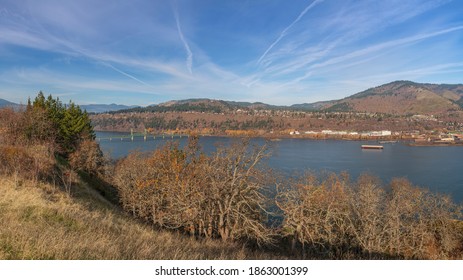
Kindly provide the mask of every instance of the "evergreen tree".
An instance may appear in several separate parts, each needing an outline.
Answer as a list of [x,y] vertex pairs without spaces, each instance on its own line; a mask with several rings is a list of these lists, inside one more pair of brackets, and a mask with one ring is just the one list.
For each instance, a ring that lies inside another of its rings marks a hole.
[[[66,156],[75,151],[80,143],[85,140],[94,140],[95,136],[90,119],[86,111],[82,111],[79,106],[70,101],[69,105],[63,105],[59,99],[54,99],[50,94],[46,99],[41,90],[31,105],[29,101],[26,110],[26,114],[30,120],[29,124],[26,128],[26,134],[29,139],[37,139],[43,141],[52,141],[58,147],[58,151],[63,155]],[[47,127],[47,129],[42,128]]]
[[35,99],[33,103],[33,107],[38,108],[45,108],[45,99],[44,95],[42,91],[40,91]]
[[80,142],[86,139],[94,139],[94,134],[92,126],[89,118],[87,112],[82,112],[79,106],[75,105],[72,101],[69,105],[64,112],[63,117],[60,122],[60,134],[63,140],[63,146],[67,152],[74,152]]

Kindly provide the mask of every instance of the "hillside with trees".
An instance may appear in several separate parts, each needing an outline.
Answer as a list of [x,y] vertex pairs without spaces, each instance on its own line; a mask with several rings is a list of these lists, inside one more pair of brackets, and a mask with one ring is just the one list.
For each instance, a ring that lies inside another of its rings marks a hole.
[[362,132],[367,131],[388,130],[400,132],[416,131],[429,134],[444,133],[448,131],[463,130],[463,113],[459,112],[438,115],[417,117],[413,115],[402,116],[380,113],[330,112],[315,112],[268,110],[238,111],[227,113],[211,113],[191,111],[187,112],[178,112],[111,113],[92,115],[90,117],[96,131],[145,132],[146,129],[149,133],[158,134],[168,134],[172,133],[231,136],[242,135],[270,137],[288,137],[291,131],[300,131],[302,136],[309,137],[302,132],[329,130]]
[[416,83],[408,81],[397,81],[373,88],[367,90],[337,101],[322,108],[331,111],[348,111],[365,112],[384,113],[400,115],[411,114],[440,114],[455,111],[461,111],[463,107],[461,106],[463,99],[463,85],[459,84],[454,85],[440,84],[428,84]]
[[[24,110],[15,111],[10,108],[2,109],[0,116],[1,127],[0,134],[1,144],[0,148],[1,168],[6,174],[23,174],[27,177],[32,177],[38,179],[44,179],[63,180],[63,169],[70,169],[64,165],[59,165],[57,160],[61,159],[70,161],[76,168],[91,169],[86,166],[92,161],[99,161],[102,155],[97,145],[88,145],[94,141],[95,135],[88,114],[72,102],[65,105],[58,99],[54,99],[51,95],[46,98],[41,91],[33,101],[29,101]],[[92,159],[88,158],[93,149],[96,157]]]

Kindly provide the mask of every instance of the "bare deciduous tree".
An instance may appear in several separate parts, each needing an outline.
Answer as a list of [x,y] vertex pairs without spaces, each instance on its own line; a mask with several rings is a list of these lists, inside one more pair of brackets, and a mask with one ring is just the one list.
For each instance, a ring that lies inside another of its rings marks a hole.
[[87,172],[87,173],[96,175],[100,173],[104,167],[105,162],[103,161],[105,160],[102,152],[98,144],[93,140],[86,139],[82,141],[74,152],[69,155],[69,162],[73,169],[77,170],[81,170]]
[[267,197],[264,192],[268,185],[264,171],[257,167],[266,154],[265,147],[250,149],[247,143],[243,142],[229,147],[221,147],[212,155],[205,155],[198,146],[197,140],[193,137],[186,148],[180,149],[178,144],[171,143],[155,151],[150,155],[132,154],[118,163],[115,173],[115,182],[118,187],[124,207],[137,216],[144,218],[161,227],[175,229],[183,229],[193,236],[199,236],[207,238],[221,238],[222,240],[253,239],[259,242],[270,242],[270,231],[264,224],[267,213]]
[[293,184],[279,190],[276,202],[284,213],[283,232],[288,236],[292,236],[302,248],[303,252],[308,249],[322,256],[338,258],[359,252],[371,256],[375,254],[398,258],[414,258],[425,259],[461,257],[462,232],[458,227],[462,214],[462,209],[445,196],[412,186],[410,182],[404,179],[393,179],[390,185],[390,192],[384,189],[377,178],[366,175],[361,176],[356,183],[351,183],[343,176],[331,175],[323,180],[318,180],[313,176],[307,176],[297,184]]

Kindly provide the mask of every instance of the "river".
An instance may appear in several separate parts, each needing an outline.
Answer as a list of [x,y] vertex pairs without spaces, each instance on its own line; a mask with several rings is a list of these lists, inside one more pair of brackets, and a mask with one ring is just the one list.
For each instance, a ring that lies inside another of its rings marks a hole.
[[[318,172],[329,171],[338,172],[347,171],[353,180],[363,173],[368,173],[378,176],[386,184],[392,177],[403,177],[408,179],[414,184],[441,193],[450,194],[455,202],[463,203],[463,147],[459,146],[439,147],[423,147],[409,146],[404,143],[396,143],[382,144],[385,148],[381,150],[363,150],[359,147],[363,144],[376,144],[375,142],[361,141],[290,139],[282,139],[278,141],[269,142],[271,155],[267,162],[269,166],[283,172],[289,176],[309,170]],[[155,137],[149,137],[145,142],[142,136],[135,137],[133,142],[129,139],[121,139],[121,135],[127,135],[127,133],[108,132],[97,132],[97,138],[104,153],[115,159],[123,157],[133,150],[148,151],[153,150],[169,141],[172,141],[171,137]],[[214,150],[217,143],[228,143],[234,139],[221,137],[201,137],[199,143],[207,153]],[[181,145],[186,143],[188,137],[175,137],[173,141],[180,141]],[[266,144],[266,139],[256,138],[251,141],[257,144]],[[109,137],[113,137],[110,142]]]

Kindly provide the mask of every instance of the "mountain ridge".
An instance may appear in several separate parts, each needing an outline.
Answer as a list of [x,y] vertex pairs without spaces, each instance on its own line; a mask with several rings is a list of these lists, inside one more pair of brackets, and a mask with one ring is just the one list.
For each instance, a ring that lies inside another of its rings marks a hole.
[[347,97],[337,100],[321,101],[310,103],[295,104],[288,106],[280,106],[272,105],[260,102],[245,102],[229,101],[203,98],[199,98],[180,100],[173,100],[155,105],[126,110],[124,112],[131,111],[143,112],[192,111],[222,113],[227,111],[240,109],[245,110],[257,109],[268,110],[291,110],[314,111],[353,112],[384,113],[400,115],[415,114],[436,114],[454,111],[461,111],[463,108],[463,84],[442,84],[420,83],[409,81],[395,81],[368,89]]
[[[113,104],[98,104],[80,105],[80,107],[90,113],[119,112],[182,112],[193,111],[217,113],[222,113],[239,110],[266,110],[313,111],[352,112],[383,113],[400,115],[415,114],[436,114],[455,111],[463,111],[463,84],[441,84],[423,83],[401,80],[370,88],[339,100],[319,101],[311,103],[305,103],[282,106],[268,104],[261,102],[230,101],[206,98],[194,98],[179,100],[173,100],[143,107]],[[0,98],[0,107],[16,107],[20,105]]]
[[395,81],[393,82],[374,87],[358,93],[339,100],[333,104],[322,108],[323,110],[334,111],[350,111],[376,113],[407,114],[435,114],[453,111],[459,111],[463,109],[463,84],[441,84],[419,83],[408,81]]
[[133,105],[124,105],[112,103],[110,104],[97,104],[79,105],[80,108],[87,111],[89,113],[100,113],[116,111],[127,109],[135,108],[139,106]]
[[0,98],[0,108],[5,107],[14,107],[12,108],[20,106],[19,104],[3,99]]

